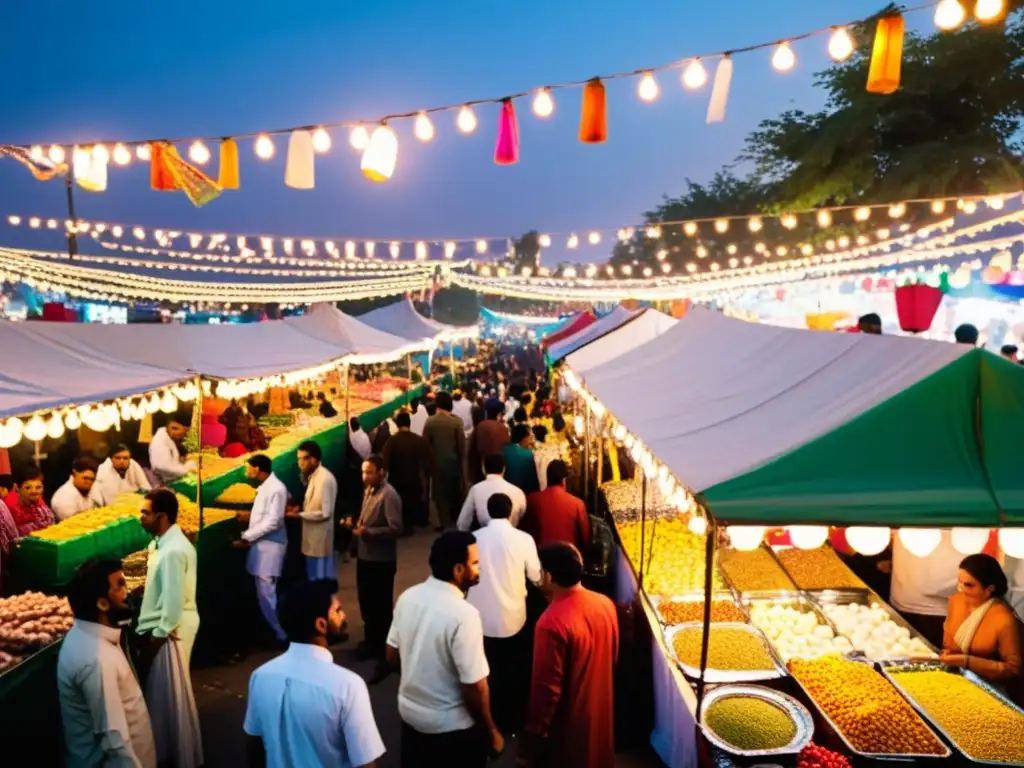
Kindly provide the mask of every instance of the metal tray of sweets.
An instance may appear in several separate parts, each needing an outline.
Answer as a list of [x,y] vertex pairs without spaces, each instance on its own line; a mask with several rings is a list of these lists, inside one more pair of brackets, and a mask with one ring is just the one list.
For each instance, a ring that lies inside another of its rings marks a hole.
[[[927,761],[941,760],[950,757],[952,753],[936,734],[936,738],[945,750],[942,754],[871,753],[861,751],[855,748],[847,738],[845,734],[822,708],[797,676],[790,675],[821,717],[828,725],[849,752],[861,758],[887,762],[900,762],[915,763],[920,760]],[[880,675],[874,663],[864,658],[850,658],[851,662],[864,664]],[[929,722],[925,720],[925,726],[935,735]],[[897,687],[897,691],[902,696],[902,692]]]
[[888,618],[898,626],[907,630],[912,638],[920,640],[934,655],[938,656],[938,650],[903,618],[899,613],[869,588],[862,589],[818,590],[804,592],[824,613],[824,605],[843,605],[853,603],[870,606],[876,604],[888,614]]
[[793,581],[776,556],[772,549],[764,544],[757,549],[741,553],[750,554],[759,550],[765,551],[771,558],[780,572],[789,584],[790,589],[748,590],[742,590],[729,574],[726,568],[722,565],[721,550],[716,550],[719,570],[725,583],[739,596],[769,596],[777,594],[801,594],[802,592]]
[[[669,602],[704,603],[704,591],[693,591],[675,595],[665,596],[656,594],[648,595],[648,601],[654,609],[659,622],[663,627],[676,626],[665,619],[661,612],[661,605]],[[729,602],[734,604],[740,612],[746,616],[746,622],[750,620],[749,613],[737,595],[729,589],[717,589],[712,592],[711,602]]]
[[[814,733],[814,723],[810,712],[795,698],[785,693],[761,686],[741,684],[720,686],[710,689],[705,695],[701,708],[700,726],[705,736],[711,744],[730,754],[747,758],[797,754],[812,741]],[[721,737],[706,722],[707,711],[715,702],[731,697],[754,698],[760,699],[776,706],[785,712],[795,724],[796,731],[791,741],[783,747],[771,749],[749,750],[738,748]]]
[[827,616],[819,605],[804,592],[796,592],[780,591],[776,592],[744,593],[740,600],[741,607],[751,616],[751,605],[761,604],[779,605],[796,608],[804,613],[814,613],[819,623],[832,629],[835,634],[839,634],[834,624]]
[[[772,665],[772,669],[738,670],[715,669],[710,666],[705,670],[704,682],[715,684],[757,682],[787,677],[788,671],[770,643],[761,631],[749,624],[734,622],[711,623],[710,628],[713,633],[717,629],[735,629],[748,634],[763,647]],[[684,630],[701,632],[704,626],[699,621],[663,628],[664,641],[669,655],[688,679],[695,680],[700,677],[700,669],[683,662],[676,654],[674,644],[674,636]]]
[[[894,671],[913,671],[940,670],[965,678],[1024,719],[1024,710],[1015,704],[1000,691],[971,671],[960,668],[949,667],[938,661],[920,661],[896,660],[877,663],[876,667],[881,673],[930,725],[933,729],[937,731],[949,742],[969,761],[976,764],[1003,766],[1024,766],[1024,762],[996,761],[972,757],[954,737],[922,706],[916,700],[889,672]],[[984,723],[979,723],[979,727],[984,727]]]
[[[839,555],[829,543],[825,543],[818,549],[827,550],[835,558],[840,566],[856,581],[858,586],[832,586],[830,589],[842,591],[844,590],[869,589],[865,583],[857,576],[849,566],[844,563]],[[791,575],[779,555],[780,551],[789,550],[794,550],[801,551],[797,548],[789,545],[770,545],[768,548],[779,564],[798,588],[804,591],[823,591],[800,587],[797,583],[795,578]]]

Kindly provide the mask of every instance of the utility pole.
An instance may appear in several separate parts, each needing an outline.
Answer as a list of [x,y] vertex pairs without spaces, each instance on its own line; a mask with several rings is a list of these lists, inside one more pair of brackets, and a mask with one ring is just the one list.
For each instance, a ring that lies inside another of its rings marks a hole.
[[77,219],[75,213],[73,187],[74,189],[73,174],[70,166],[65,177],[66,194],[68,214],[69,221],[71,222],[70,227],[66,227],[66,231],[69,259],[74,260],[78,252],[77,235]]

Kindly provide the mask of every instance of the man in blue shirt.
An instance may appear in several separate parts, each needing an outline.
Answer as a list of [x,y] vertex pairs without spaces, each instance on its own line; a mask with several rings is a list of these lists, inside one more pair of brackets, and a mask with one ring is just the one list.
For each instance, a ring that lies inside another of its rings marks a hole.
[[250,678],[247,709],[244,724],[251,766],[314,768],[329,766],[340,768],[374,768],[385,749],[375,722],[366,683],[355,673],[336,664],[327,646],[341,635],[345,618],[332,581],[318,580],[299,584],[286,595],[279,609],[280,621],[291,643],[286,652],[255,670]]

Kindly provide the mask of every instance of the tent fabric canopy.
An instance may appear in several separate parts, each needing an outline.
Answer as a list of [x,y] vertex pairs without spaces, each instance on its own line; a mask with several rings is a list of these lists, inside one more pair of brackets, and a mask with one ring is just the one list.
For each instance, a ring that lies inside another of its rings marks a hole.
[[[776,524],[806,522],[843,524],[998,525],[1001,520],[1024,519],[1013,509],[999,510],[996,500],[1020,510],[1024,492],[1012,466],[1012,436],[1021,434],[1024,373],[969,347],[902,337],[820,333],[747,323],[696,307],[670,330],[651,341],[588,372],[586,388],[693,491],[703,493],[713,514],[726,521]],[[983,462],[975,427],[979,403],[985,455],[999,458]]]
[[578,332],[572,335],[550,344],[547,350],[548,360],[552,363],[558,362],[574,351],[603,336],[618,328],[638,315],[643,310],[630,310],[618,305],[610,312]]
[[314,306],[306,315],[286,319],[282,322],[294,330],[318,342],[329,345],[335,351],[334,358],[346,356],[353,362],[374,362],[380,360],[393,359],[404,354],[429,350],[433,345],[432,339],[421,337],[413,339],[393,334],[366,323],[362,319],[351,316],[328,304]]
[[596,321],[596,317],[592,311],[588,310],[570,318],[564,323],[541,340],[541,347],[546,349],[548,347],[579,332]]
[[401,300],[358,316],[359,321],[375,329],[409,340],[428,340],[433,341],[471,338],[477,335],[477,326],[458,327],[440,323],[417,312],[410,299],[406,297]]
[[653,309],[645,309],[621,325],[602,336],[579,347],[565,358],[566,363],[576,372],[581,375],[653,339],[676,325],[677,320],[663,313]]

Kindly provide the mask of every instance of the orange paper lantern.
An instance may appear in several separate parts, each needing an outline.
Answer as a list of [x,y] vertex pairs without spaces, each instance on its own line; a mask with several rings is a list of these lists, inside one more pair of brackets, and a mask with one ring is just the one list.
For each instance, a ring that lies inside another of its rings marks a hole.
[[891,94],[898,90],[900,84],[901,64],[905,25],[903,18],[899,15],[882,17],[878,22],[872,52],[866,88],[867,92],[885,95]]
[[584,86],[579,133],[579,140],[583,143],[604,143],[607,139],[607,121],[606,92],[605,87],[599,78],[593,78]]

